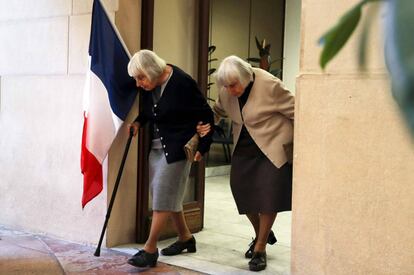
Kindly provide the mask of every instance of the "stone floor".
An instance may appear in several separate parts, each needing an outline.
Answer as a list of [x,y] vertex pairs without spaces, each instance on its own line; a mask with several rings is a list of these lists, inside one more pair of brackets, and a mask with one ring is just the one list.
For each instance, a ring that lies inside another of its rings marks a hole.
[[[248,270],[248,260],[244,258],[244,253],[247,249],[252,237],[254,233],[246,217],[239,215],[229,187],[229,180],[228,176],[206,177],[205,204],[205,219],[204,228],[201,232],[194,234],[197,241],[197,253],[185,253],[174,257],[160,256],[159,261],[170,264],[209,274],[258,274]],[[267,269],[259,274],[281,274],[285,275],[290,274],[290,261],[291,211],[279,214],[273,227],[275,233],[278,240],[277,244],[267,247],[268,263]],[[113,249],[131,254],[134,254],[143,245],[139,244],[127,244]],[[159,242],[158,247],[163,248],[175,240],[172,239]]]
[[51,275],[68,274],[72,275],[77,274],[89,275],[96,274],[104,275],[109,274],[141,274],[145,275],[154,274],[179,274],[190,275],[201,274],[197,272],[159,262],[155,268],[148,269],[142,268],[136,268],[126,263],[129,255],[124,253],[108,249],[102,249],[100,258],[93,256],[96,247],[87,246],[55,239],[40,235],[35,235],[10,229],[0,225],[0,275]]
[[[236,207],[230,191],[228,176],[206,177],[205,210],[205,226],[203,230],[195,235],[197,242],[197,253],[184,254],[172,257],[160,256],[158,264],[155,268],[147,269],[135,268],[125,263],[129,255],[135,254],[141,244],[131,244],[111,249],[102,249],[100,258],[92,256],[96,247],[87,246],[55,239],[41,235],[35,235],[10,229],[0,225],[0,275],[50,274],[165,274],[252,274],[248,270],[248,260],[244,258],[244,254],[253,235],[253,231],[247,219],[243,216],[238,215]],[[290,240],[291,216],[289,211],[278,215],[273,229],[278,239],[276,244],[267,248],[268,260],[268,268],[259,274],[290,274]],[[171,239],[159,242],[158,247],[162,248],[175,240]]]

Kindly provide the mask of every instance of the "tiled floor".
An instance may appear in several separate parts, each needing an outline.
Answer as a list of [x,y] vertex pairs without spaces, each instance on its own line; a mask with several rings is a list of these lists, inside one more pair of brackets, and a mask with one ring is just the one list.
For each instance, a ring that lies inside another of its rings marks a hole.
[[[247,249],[253,235],[254,234],[250,224],[245,216],[240,216],[237,211],[230,189],[228,176],[206,177],[205,210],[205,226],[203,230],[195,235],[197,242],[197,253],[188,254],[184,254],[172,257],[160,256],[159,260],[162,262],[187,268],[193,270],[210,274],[258,274],[253,272],[248,272],[248,260],[244,258],[244,253]],[[278,241],[275,245],[267,247],[268,263],[267,269],[259,274],[290,274],[290,243],[291,221],[291,212],[283,212],[277,217],[273,229],[277,237]],[[136,244],[131,244],[116,248],[117,250],[132,254],[136,252],[136,248],[142,247],[142,245]],[[163,248],[175,240],[172,239],[159,242],[158,248]]]
[[[205,211],[205,226],[203,230],[195,235],[197,242],[197,253],[183,254],[171,257],[160,256],[157,267],[149,269],[138,269],[125,263],[129,255],[136,253],[136,248],[143,246],[136,243],[112,249],[102,249],[100,258],[92,256],[96,247],[87,246],[54,239],[40,235],[34,235],[18,231],[11,230],[0,225],[0,274],[14,275],[29,274],[41,275],[56,274],[173,274],[247,274],[254,273],[248,271],[248,260],[243,257],[253,234],[251,227],[247,219],[243,216],[238,215],[236,207],[230,191],[228,175],[206,178]],[[267,269],[259,274],[290,274],[290,230],[291,218],[290,211],[279,215],[273,228],[279,241],[275,245],[267,247],[268,263]],[[174,240],[163,240],[158,244],[159,248],[165,247]]]
[[0,225],[0,275],[53,275],[68,274],[72,275],[77,274],[89,275],[96,274],[142,274],[146,275],[153,274],[172,274],[194,275],[201,273],[173,266],[163,263],[158,263],[156,267],[149,269],[141,268],[136,268],[125,263],[130,255],[113,250],[103,249],[100,257],[93,256],[96,247],[92,247],[68,242],[39,235],[34,235],[19,231],[11,230]]

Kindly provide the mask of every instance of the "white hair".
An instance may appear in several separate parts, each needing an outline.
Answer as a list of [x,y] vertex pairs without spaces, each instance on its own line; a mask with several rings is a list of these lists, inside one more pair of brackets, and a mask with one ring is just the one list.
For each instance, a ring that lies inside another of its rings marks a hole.
[[128,74],[132,77],[134,77],[141,73],[142,73],[151,81],[155,81],[160,77],[164,70],[166,66],[166,62],[155,53],[152,51],[144,49],[139,51],[134,54],[129,62],[128,67]]
[[243,87],[248,87],[249,82],[253,80],[253,73],[252,66],[247,62],[236,56],[232,55],[225,58],[221,63],[215,75],[218,87],[223,89],[223,86],[231,84],[236,81],[240,82]]

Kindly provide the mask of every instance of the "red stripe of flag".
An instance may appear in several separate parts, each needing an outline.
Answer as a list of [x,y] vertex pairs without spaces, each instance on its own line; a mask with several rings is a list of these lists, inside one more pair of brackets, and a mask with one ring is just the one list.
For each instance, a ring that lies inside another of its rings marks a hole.
[[102,171],[102,166],[93,154],[88,150],[86,146],[87,134],[88,120],[84,112],[84,121],[82,138],[81,159],[81,171],[84,177],[83,193],[82,200],[82,208],[91,200],[97,196],[101,192],[103,188],[102,184],[103,180]]

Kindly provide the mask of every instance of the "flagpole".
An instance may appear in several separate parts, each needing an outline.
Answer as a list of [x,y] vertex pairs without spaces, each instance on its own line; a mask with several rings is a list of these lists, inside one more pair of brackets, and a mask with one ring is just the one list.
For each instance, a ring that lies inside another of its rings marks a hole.
[[131,58],[131,55],[125,43],[116,26],[109,15],[109,13],[106,8],[104,4],[101,0],[96,0],[99,1],[110,23],[117,36],[129,58]]

